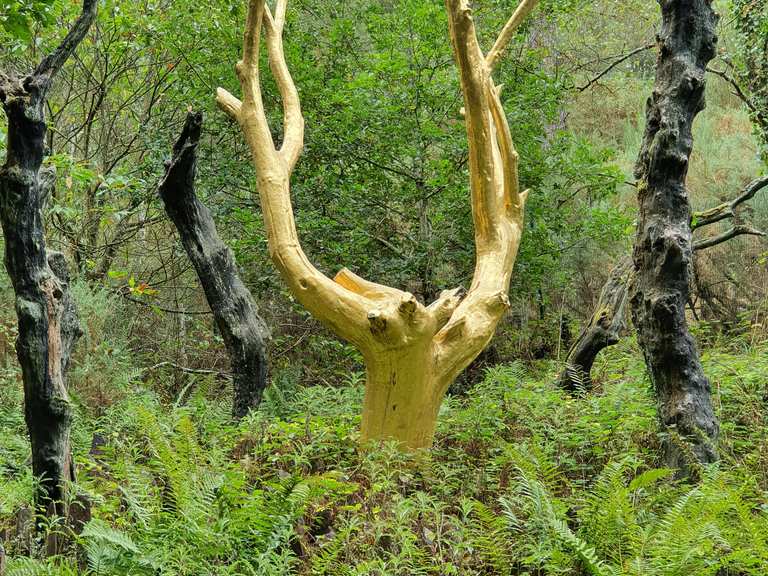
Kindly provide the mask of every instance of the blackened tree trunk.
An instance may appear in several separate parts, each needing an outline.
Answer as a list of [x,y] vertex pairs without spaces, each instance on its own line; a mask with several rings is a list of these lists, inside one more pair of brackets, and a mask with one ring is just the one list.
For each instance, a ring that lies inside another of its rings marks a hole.
[[718,433],[718,423],[712,407],[710,383],[704,374],[695,342],[688,329],[685,312],[689,296],[691,262],[693,253],[690,206],[685,183],[692,146],[692,124],[696,115],[704,108],[705,71],[708,63],[715,55],[717,17],[709,0],[661,0],[662,26],[658,37],[659,53],[654,90],[647,104],[645,133],[635,172],[638,182],[639,221],[633,254],[635,279],[631,294],[632,316],[659,403],[659,415],[664,428],[669,432],[665,447],[666,464],[684,473],[692,467],[691,456],[703,463],[714,461],[717,456],[715,444]]
[[[566,361],[566,365],[559,379],[559,385],[569,391],[587,390],[592,387],[591,370],[596,357],[602,350],[619,342],[621,335],[626,329],[626,304],[630,287],[634,281],[634,267],[629,257],[623,257],[614,268],[602,289],[595,311],[570,349]],[[768,236],[765,232],[745,223],[739,209],[755,197],[758,192],[768,189],[768,176],[762,176],[752,181],[732,199],[712,208],[695,213],[691,220],[691,232],[699,232],[714,224],[729,220],[735,222],[732,226],[719,234],[700,238],[693,243],[693,251],[697,252],[717,246],[741,235]],[[723,318],[724,312],[707,286],[699,286],[695,263],[693,259],[693,275],[698,295],[715,314]]]
[[33,474],[41,480],[36,498],[38,508],[50,514],[65,515],[66,482],[75,479],[70,447],[71,408],[64,377],[71,350],[80,332],[73,304],[68,294],[66,263],[61,255],[47,252],[44,235],[42,207],[50,185],[50,174],[41,170],[44,153],[46,128],[45,115],[45,100],[53,78],[84,37],[95,16],[97,0],[85,0],[82,13],[59,47],[41,62],[31,74],[24,76],[0,76],[0,96],[8,123],[7,155],[5,163],[0,170],[0,215],[5,241],[5,264],[15,292],[18,323],[17,355],[22,369],[25,398],[25,417],[31,441]]
[[628,298],[628,284],[632,275],[632,260],[628,257],[623,257],[612,270],[601,291],[594,313],[570,349],[566,361],[566,365],[560,377],[559,385],[570,391],[587,390],[592,388],[591,371],[596,357],[602,350],[619,342],[622,333],[626,328],[626,305]]
[[222,335],[231,360],[234,384],[233,417],[240,419],[260,403],[267,380],[266,340],[270,337],[268,328],[259,315],[257,306],[251,294],[241,280],[233,254],[220,238],[210,212],[198,199],[195,192],[196,152],[202,126],[202,114],[190,113],[187,117],[183,131],[173,150],[173,156],[167,167],[166,176],[158,188],[167,213],[178,230],[183,245],[197,273],[218,327]]

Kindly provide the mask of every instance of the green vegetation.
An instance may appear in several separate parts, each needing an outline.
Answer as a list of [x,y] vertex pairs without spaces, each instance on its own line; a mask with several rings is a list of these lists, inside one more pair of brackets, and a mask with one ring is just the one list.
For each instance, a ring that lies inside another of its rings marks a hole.
[[[238,126],[214,108],[217,85],[238,93],[234,64],[241,54],[244,1],[99,0],[98,20],[57,77],[48,99],[45,165],[56,167],[56,186],[44,213],[46,243],[66,256],[83,331],[66,378],[74,412],[71,436],[77,480],[69,492],[71,518],[37,516],[22,378],[14,347],[18,331],[10,280],[0,268],[0,576],[417,576],[764,576],[768,569],[768,243],[756,236],[742,236],[696,254],[688,319],[702,355],[720,425],[718,464],[703,466],[690,457],[691,477],[682,479],[661,464],[664,441],[688,447],[683,437],[661,431],[654,391],[632,331],[598,356],[592,375],[596,389],[569,394],[556,386],[569,347],[589,317],[613,265],[631,250],[637,216],[634,167],[645,127],[644,104],[653,87],[658,4],[644,0],[543,0],[518,33],[494,74],[518,151],[522,188],[532,188],[506,312],[490,345],[451,388],[439,412],[434,448],[406,454],[393,444],[360,446],[360,417],[366,377],[361,353],[335,337],[296,303],[270,260],[249,154]],[[295,217],[306,256],[330,277],[343,265],[370,280],[408,291],[427,304],[444,289],[471,283],[475,251],[461,94],[442,0],[291,0],[284,46],[306,119],[305,147],[290,184]],[[196,185],[273,335],[269,344],[269,384],[260,408],[234,424],[229,360],[199,281],[157,196],[157,184],[188,109],[205,114]],[[697,117],[687,183],[694,211],[729,202],[749,182],[766,173],[767,2],[760,0],[720,0],[719,53],[706,80],[707,108]],[[56,46],[83,4],[67,0],[0,0],[0,73],[28,69]],[[472,1],[485,50],[517,2]],[[768,187],[742,208],[736,222],[768,231]],[[264,73],[263,90],[274,139],[281,140],[281,108],[276,83]],[[6,116],[0,114],[0,156],[8,145]],[[719,235],[731,225],[718,222],[705,233]]]
[[[0,456],[3,485],[0,509],[10,560],[7,574],[169,574],[339,575],[484,574],[617,574],[636,575],[763,574],[768,561],[768,460],[764,374],[768,371],[768,348],[743,338],[707,351],[703,360],[716,389],[715,404],[723,424],[720,465],[703,470],[698,484],[674,481],[672,471],[657,468],[659,437],[647,379],[633,342],[611,350],[597,367],[600,393],[576,399],[555,388],[554,363],[503,364],[488,370],[467,396],[451,397],[442,408],[435,450],[407,456],[392,446],[361,450],[356,446],[361,384],[348,381],[302,388],[288,372],[279,374],[262,407],[236,427],[231,424],[228,394],[210,377],[199,377],[179,399],[169,399],[149,389],[127,353],[125,336],[109,329],[124,311],[103,295],[78,290],[82,310],[104,319],[91,327],[77,361],[80,367],[101,361],[99,369],[75,372],[71,387],[79,392],[74,446],[80,467],[79,488],[94,499],[93,517],[71,548],[45,561],[21,557],[30,542],[13,526],[20,506],[28,506],[31,490],[17,369],[8,361],[2,372],[0,425],[5,439]],[[54,519],[45,530],[63,530]],[[42,553],[33,541],[32,558]]]

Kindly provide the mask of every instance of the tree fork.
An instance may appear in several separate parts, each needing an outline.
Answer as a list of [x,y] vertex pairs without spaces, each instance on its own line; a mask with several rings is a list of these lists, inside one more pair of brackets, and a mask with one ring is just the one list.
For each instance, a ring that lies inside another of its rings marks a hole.
[[[568,391],[592,388],[591,371],[595,359],[602,350],[619,342],[622,334],[627,329],[626,310],[627,295],[634,278],[634,270],[631,259],[627,256],[620,259],[602,288],[598,303],[590,319],[570,349],[566,361],[566,365],[559,379],[559,385]],[[761,191],[768,188],[768,175],[753,180],[734,198],[715,207],[695,213],[691,219],[691,229],[694,233],[716,223],[726,220],[740,220],[738,209]],[[697,239],[693,244],[694,253],[716,246],[740,235],[751,235],[765,237],[766,233],[746,224],[740,223],[732,226],[722,234]],[[713,301],[707,295],[699,292],[709,304]]]
[[97,0],[84,0],[81,14],[59,46],[27,76],[8,76],[0,74],[0,97],[8,122],[7,160],[0,170],[0,218],[5,239],[5,264],[14,289],[19,329],[16,347],[24,384],[25,417],[31,441],[33,474],[41,480],[35,502],[41,513],[65,515],[66,483],[75,479],[70,446],[71,407],[65,384],[65,374],[71,351],[80,333],[73,302],[68,293],[68,274],[63,256],[46,250],[43,222],[43,207],[51,186],[51,173],[41,168],[45,150],[45,101],[54,77],[84,37],[96,16]]
[[[509,304],[507,293],[523,227],[524,204],[527,193],[519,191],[517,157],[497,87],[491,78],[492,69],[525,16],[532,10],[538,0],[522,0],[486,57],[479,45],[467,0],[446,0],[451,40],[460,75],[469,148],[470,185],[476,249],[475,274],[466,296],[461,289],[444,291],[432,305],[424,306],[410,293],[366,281],[345,268],[332,280],[315,268],[303,252],[297,235],[290,196],[290,177],[303,147],[304,124],[298,94],[285,60],[282,37],[288,0],[277,0],[273,13],[264,0],[250,0],[244,37],[243,57],[236,67],[243,94],[242,101],[220,88],[217,94],[218,106],[239,123],[251,150],[271,257],[294,296],[318,319],[361,351],[367,367],[367,381],[362,423],[362,440],[395,439],[408,448],[430,447],[433,438],[438,409],[450,383],[486,347]],[[282,146],[275,147],[261,94],[259,60],[262,31],[268,51],[269,65],[282,98],[284,122]]]
[[197,197],[195,190],[197,151],[202,128],[202,113],[188,113],[182,133],[173,149],[172,159],[168,162],[165,177],[157,189],[168,215],[178,231],[185,250],[196,271],[223,339],[232,364],[234,392],[233,403],[233,416],[238,420],[258,406],[267,383],[267,364],[266,343],[270,332],[258,312],[258,307],[252,295],[241,280],[233,253],[220,238],[210,211]]

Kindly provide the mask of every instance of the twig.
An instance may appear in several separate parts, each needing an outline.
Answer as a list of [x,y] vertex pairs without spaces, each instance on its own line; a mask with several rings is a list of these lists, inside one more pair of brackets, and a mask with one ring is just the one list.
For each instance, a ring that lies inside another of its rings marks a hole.
[[192,368],[179,365],[173,362],[165,361],[142,369],[142,373],[150,372],[163,367],[169,366],[182,372],[193,374],[216,375],[222,377],[229,378],[233,377],[231,373],[217,370],[203,369]]
[[146,307],[152,308],[167,313],[185,315],[212,315],[212,311],[189,311],[167,308],[157,305],[136,299],[118,290],[113,291],[130,302]]
[[720,77],[732,86],[734,90],[734,94],[744,103],[755,116],[762,125],[768,123],[768,117],[765,116],[765,113],[759,110],[745,93],[738,82],[731,76],[724,71],[722,71],[708,67],[707,71]]
[[637,48],[633,50],[616,60],[596,76],[588,81],[587,84],[576,88],[579,92],[583,92],[607,74],[617,66],[637,54],[654,47],[656,43],[652,43]]
[[751,227],[743,225],[737,225],[720,235],[695,242],[692,250],[697,251],[709,248],[717,245],[741,235],[749,235],[765,237],[766,233]]
[[726,202],[716,207],[695,213],[691,227],[694,230],[727,219],[735,217],[735,210],[741,204],[753,198],[762,189],[768,187],[768,176],[763,176],[752,181],[744,188],[741,194],[729,202]]

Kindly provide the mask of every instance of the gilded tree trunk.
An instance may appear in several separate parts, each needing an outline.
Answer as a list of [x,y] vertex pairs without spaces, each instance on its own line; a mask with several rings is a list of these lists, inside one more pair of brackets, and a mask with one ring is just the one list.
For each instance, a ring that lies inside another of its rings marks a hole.
[[[468,162],[476,251],[475,274],[465,298],[461,289],[443,292],[434,303],[424,307],[412,294],[364,280],[344,268],[332,280],[313,266],[299,243],[290,196],[290,177],[303,148],[304,125],[298,92],[286,64],[283,40],[287,0],[276,0],[274,11],[262,0],[250,0],[243,43],[243,57],[236,68],[243,93],[242,101],[220,87],[217,93],[218,106],[239,123],[249,146],[258,177],[257,184],[271,258],[296,299],[339,336],[354,344],[365,358],[368,375],[362,427],[363,440],[396,440],[408,448],[428,447],[432,442],[439,405],[451,382],[486,347],[509,304],[507,292],[522,233],[526,192],[519,191],[518,157],[491,70],[524,17],[532,10],[538,0],[522,0],[487,55],[481,52],[468,0],[446,0],[450,35],[460,75],[469,148]],[[262,98],[259,55],[262,33],[268,50],[269,64],[283,103],[284,126],[281,146],[276,146]]]
[[633,255],[636,278],[631,298],[633,320],[659,403],[659,416],[668,435],[665,445],[665,459],[668,465],[684,472],[693,464],[687,454],[692,454],[700,462],[713,462],[716,458],[717,420],[712,407],[710,384],[703,371],[695,342],[688,329],[685,311],[689,297],[692,254],[691,210],[685,183],[692,146],[692,124],[695,117],[704,107],[705,71],[708,63],[715,55],[717,17],[709,0],[661,0],[662,26],[658,37],[659,51],[655,87],[647,105],[645,134],[635,172],[638,179],[639,222]]
[[438,382],[438,377],[432,369],[432,354],[430,349],[425,347],[414,347],[401,354],[383,355],[366,360],[367,382],[362,416],[361,435],[363,441],[374,439],[396,439],[409,448],[428,448],[432,445],[442,394],[443,382]]
[[231,360],[234,387],[233,416],[238,420],[258,406],[267,383],[267,366],[266,341],[269,337],[269,331],[258,313],[258,307],[250,292],[241,280],[233,253],[220,238],[210,211],[200,201],[195,192],[196,152],[202,128],[202,114],[189,113],[182,133],[174,148],[173,157],[167,168],[166,176],[159,187],[159,193],[169,217],[177,229],[186,252],[196,271]]

